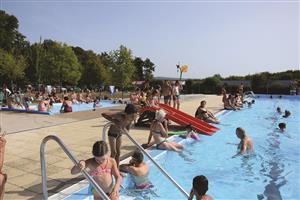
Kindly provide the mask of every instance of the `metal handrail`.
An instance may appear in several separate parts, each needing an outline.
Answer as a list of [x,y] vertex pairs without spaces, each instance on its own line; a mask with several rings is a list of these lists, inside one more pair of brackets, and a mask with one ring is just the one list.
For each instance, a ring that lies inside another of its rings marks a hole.
[[[43,196],[44,200],[47,200],[48,198],[47,178],[46,173],[45,150],[45,146],[47,141],[52,140],[56,141],[67,155],[72,161],[76,166],[79,162],[78,161],[66,146],[60,138],[54,135],[48,135],[50,136],[46,136],[43,140],[40,147],[40,154],[41,170],[42,178]],[[95,181],[88,173],[85,169],[82,172],[85,177],[88,181],[93,187],[98,192],[102,199],[107,200],[109,200],[109,198],[106,194],[101,188]]]
[[[123,130],[125,134],[138,148],[141,151],[151,160],[167,179],[169,179],[173,185],[175,185],[180,191],[183,194],[188,198],[189,198],[189,194],[171,177],[154,159],[152,157],[140,144],[138,144],[136,140],[130,136],[127,130],[128,129],[123,129]],[[102,138],[106,139],[106,131],[108,127],[115,123],[109,122],[104,126],[102,134]]]

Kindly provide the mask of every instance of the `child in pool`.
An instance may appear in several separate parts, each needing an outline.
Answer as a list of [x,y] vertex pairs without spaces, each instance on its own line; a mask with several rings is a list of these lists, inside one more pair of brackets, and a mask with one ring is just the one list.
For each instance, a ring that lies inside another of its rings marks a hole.
[[284,123],[279,123],[278,126],[280,131],[283,132],[284,132],[286,128],[286,124]]
[[200,140],[200,138],[197,133],[195,133],[191,125],[190,124],[185,127],[185,128],[187,132],[187,134],[178,136],[185,139],[188,138],[192,138],[196,140]]
[[[76,174],[84,169],[88,168],[89,173],[104,191],[111,200],[119,200],[119,190],[122,179],[119,172],[116,161],[108,156],[108,147],[105,141],[98,141],[94,143],[92,152],[94,157],[90,158],[86,160],[80,160],[78,165],[75,165],[71,170],[71,174]],[[92,191],[95,200],[100,200],[101,197],[93,187]],[[112,175],[116,179],[115,184],[113,184]]]
[[193,182],[193,186],[189,196],[188,200],[193,200],[194,195],[196,198],[196,200],[212,200],[214,199],[210,196],[205,194],[208,190],[208,181],[206,177],[202,175],[200,176],[198,176],[194,177]]
[[148,176],[149,174],[149,169],[148,165],[144,162],[143,161],[144,157],[142,153],[139,151],[135,151],[132,156],[131,161],[130,159],[129,164],[126,164],[120,165],[120,171],[128,172],[128,173],[132,174],[134,181],[136,189],[143,189],[141,190],[152,188],[153,186],[149,180]]

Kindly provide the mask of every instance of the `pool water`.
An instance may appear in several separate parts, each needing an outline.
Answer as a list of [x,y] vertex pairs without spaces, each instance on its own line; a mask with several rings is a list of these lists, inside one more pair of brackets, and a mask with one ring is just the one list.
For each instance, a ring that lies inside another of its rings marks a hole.
[[[81,104],[72,104],[72,112],[76,112],[89,110],[93,110],[93,103],[83,103]],[[97,104],[96,109],[101,108],[117,106],[123,105],[121,104],[113,104],[111,100],[101,100],[100,104]],[[60,110],[62,103],[55,103],[51,109],[50,111],[50,115],[62,114],[60,112]]]
[[[77,112],[82,111],[93,110],[93,103],[82,103],[80,104],[72,104],[72,112]],[[100,103],[96,105],[96,109],[110,107],[119,106],[123,104],[113,104],[111,100],[101,100],[101,102]],[[54,103],[52,107],[49,112],[40,112],[42,113],[46,113],[50,115],[54,115],[61,114],[60,109],[62,105],[62,103]],[[37,108],[37,104],[31,104],[30,106],[32,110],[35,110],[38,114]]]
[[[202,174],[208,178],[209,182],[209,189],[208,194],[212,195],[215,199],[300,199],[299,154],[300,141],[299,138],[299,124],[300,126],[299,113],[300,100],[270,99],[263,98],[258,100],[251,108],[245,108],[241,111],[233,112],[226,114],[221,117],[222,125],[219,125],[220,131],[211,137],[206,136],[202,136],[200,142],[193,142],[189,145],[186,145],[186,157],[181,157],[172,152],[168,152],[162,162],[162,166],[168,171],[175,180],[188,191],[190,191],[193,177]],[[235,134],[235,129],[240,126],[244,128],[254,144],[255,154],[246,156],[231,157],[236,154],[237,145],[239,141]],[[163,195],[161,199],[176,199],[180,194],[177,192],[168,192],[172,186],[168,187],[158,187]],[[288,118],[282,118],[282,116],[276,113],[276,106],[280,106],[282,110],[289,109],[293,114]],[[279,122],[284,122],[288,125],[285,133],[280,133],[277,128]],[[162,177],[153,175],[152,180],[155,180],[155,185],[164,181]]]
[[[253,106],[244,108],[240,111],[234,111],[228,112],[220,116],[221,124],[217,126],[221,129],[212,136],[201,136],[200,141],[189,139],[182,141],[185,145],[185,150],[179,154],[174,152],[166,151],[154,157],[161,165],[189,194],[192,185],[192,178],[198,175],[205,175],[209,181],[209,191],[206,193],[210,195],[215,199],[289,199],[293,200],[300,199],[300,178],[299,174],[300,170],[300,155],[299,151],[300,143],[299,131],[300,119],[300,99],[280,99],[258,98]],[[123,178],[123,184],[126,189],[121,189],[121,199],[153,199],[157,200],[170,199],[186,199],[186,197],[181,193],[150,163],[151,168],[150,173],[150,179],[155,187],[149,191],[140,192],[132,190],[132,183],[129,178]],[[233,158],[231,157],[237,153],[237,145],[240,140],[236,137],[235,130],[238,127],[242,127],[253,141],[255,153],[251,155],[238,156]],[[291,116],[283,119],[282,115],[276,113],[276,106],[280,106],[283,111],[286,109],[292,112]],[[79,192],[66,199],[84,199],[77,194],[85,192],[86,198],[91,198],[87,188],[84,188]],[[287,128],[284,133],[280,133],[277,128],[279,122],[286,122]],[[154,150],[150,153],[153,155],[163,151]]]

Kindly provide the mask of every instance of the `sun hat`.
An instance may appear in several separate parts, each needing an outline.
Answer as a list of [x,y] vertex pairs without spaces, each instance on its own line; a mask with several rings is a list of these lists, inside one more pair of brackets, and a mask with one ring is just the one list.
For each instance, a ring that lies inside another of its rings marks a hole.
[[167,113],[163,110],[161,109],[157,111],[156,110],[155,118],[156,120],[161,121],[165,118],[166,114]]

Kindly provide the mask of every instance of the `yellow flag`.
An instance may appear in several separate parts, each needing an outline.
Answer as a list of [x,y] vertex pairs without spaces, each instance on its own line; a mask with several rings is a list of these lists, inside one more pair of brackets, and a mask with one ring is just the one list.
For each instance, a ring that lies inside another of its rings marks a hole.
[[188,70],[188,66],[187,65],[183,65],[181,68],[181,72],[187,72]]

